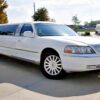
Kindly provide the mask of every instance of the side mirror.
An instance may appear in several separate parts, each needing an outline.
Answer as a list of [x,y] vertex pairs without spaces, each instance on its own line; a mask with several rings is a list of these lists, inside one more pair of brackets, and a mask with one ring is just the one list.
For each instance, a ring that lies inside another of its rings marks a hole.
[[28,37],[34,37],[33,33],[30,31],[25,31],[23,34],[23,36]]

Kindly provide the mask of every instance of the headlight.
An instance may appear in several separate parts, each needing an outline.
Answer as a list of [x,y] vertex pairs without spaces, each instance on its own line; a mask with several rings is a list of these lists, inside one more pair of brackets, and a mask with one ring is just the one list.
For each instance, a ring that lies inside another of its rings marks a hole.
[[91,47],[87,46],[74,46],[70,45],[72,46],[66,46],[64,50],[64,53],[73,54],[94,54],[95,52]]

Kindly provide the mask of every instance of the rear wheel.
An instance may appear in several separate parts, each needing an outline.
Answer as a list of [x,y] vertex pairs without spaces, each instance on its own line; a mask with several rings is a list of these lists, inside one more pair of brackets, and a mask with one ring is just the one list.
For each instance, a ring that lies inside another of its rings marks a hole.
[[60,58],[57,54],[53,53],[46,53],[42,59],[41,64],[41,70],[44,75],[48,78],[53,79],[61,79],[65,77],[65,72],[62,67],[61,59]]

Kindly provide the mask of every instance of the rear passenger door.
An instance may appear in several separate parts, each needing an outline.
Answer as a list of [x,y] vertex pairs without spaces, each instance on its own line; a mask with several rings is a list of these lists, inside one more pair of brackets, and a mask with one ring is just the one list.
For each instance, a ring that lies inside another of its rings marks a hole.
[[15,49],[17,40],[15,36],[16,31],[18,27],[18,25],[1,25],[0,28],[0,53],[10,55],[12,55],[14,50]]

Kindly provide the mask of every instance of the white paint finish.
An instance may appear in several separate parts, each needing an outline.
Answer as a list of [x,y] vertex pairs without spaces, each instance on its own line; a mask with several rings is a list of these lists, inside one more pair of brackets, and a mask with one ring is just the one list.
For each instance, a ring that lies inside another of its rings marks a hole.
[[[97,70],[96,66],[100,65],[100,55],[98,55],[98,56],[94,54],[94,56],[90,55],[76,56],[78,55],[74,56],[70,56],[66,55],[61,57],[62,59],[62,63],[64,67],[65,70],[70,72],[70,71],[74,72],[85,71],[93,70]],[[86,67],[91,65],[93,65],[94,65],[94,69],[92,66],[90,67],[92,68],[88,68]],[[100,69],[99,67],[98,69]]]
[[17,51],[15,56],[28,59],[38,62],[37,61],[39,62],[39,49],[38,51],[39,46],[35,44],[38,42],[36,41],[38,40],[34,38],[22,37],[18,37],[18,40],[16,46]]
[[2,46],[10,48],[15,48],[17,40],[16,41],[16,37],[12,36],[6,36],[2,35],[4,36],[0,36],[0,46]]
[[[100,64],[100,57],[95,57],[98,56],[100,54],[95,54],[96,56],[91,58],[91,56],[92,55],[88,54],[89,58],[83,57],[83,58],[78,56],[78,53],[77,56],[79,57],[65,55],[64,53],[64,49],[67,45],[71,45],[86,46],[90,46],[100,44],[100,40],[96,38],[87,37],[75,36],[51,36],[39,37],[36,33],[36,29],[35,31],[34,26],[33,24],[33,29],[34,31],[33,36],[35,37],[12,36],[0,36],[0,53],[3,54],[11,56],[23,58],[31,61],[40,63],[40,58],[42,51],[46,48],[51,48],[57,51],[60,57],[62,62],[62,66],[65,71],[78,71],[95,70],[93,69],[87,69],[87,65],[95,64],[96,65]],[[17,31],[16,34],[18,34]]]

